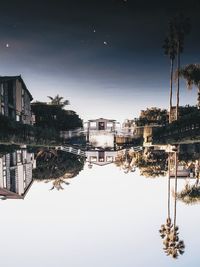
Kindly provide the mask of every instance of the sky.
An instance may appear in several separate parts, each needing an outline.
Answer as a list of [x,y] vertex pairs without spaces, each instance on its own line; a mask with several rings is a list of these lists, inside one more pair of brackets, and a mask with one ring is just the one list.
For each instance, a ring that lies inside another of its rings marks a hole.
[[[199,15],[200,7],[199,1],[193,0],[189,3],[185,1],[167,1],[167,3],[159,1],[103,0],[70,0],[28,1],[20,0],[10,1],[1,0],[0,17],[0,75],[21,75],[35,100],[46,101],[48,96],[54,96],[58,94],[71,101],[71,105],[67,108],[74,109],[83,120],[104,117],[122,121],[127,118],[131,119],[138,116],[141,109],[153,106],[168,108],[169,82],[169,59],[164,55],[162,47],[167,31],[169,19],[179,12],[191,18],[192,29],[190,35],[186,36],[184,52],[181,57],[182,64],[195,63],[200,62],[200,38],[199,31],[200,19]],[[182,83],[180,101],[181,105],[190,104],[196,104],[197,90],[187,91],[184,83]]]

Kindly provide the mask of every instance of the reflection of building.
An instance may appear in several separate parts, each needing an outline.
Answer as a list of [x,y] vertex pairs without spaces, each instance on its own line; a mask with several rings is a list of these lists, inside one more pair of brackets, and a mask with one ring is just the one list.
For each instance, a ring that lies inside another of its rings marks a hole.
[[104,147],[102,148],[109,147],[114,147],[115,140],[116,126],[117,122],[114,120],[109,120],[101,118],[99,119],[94,120],[90,120],[85,124],[85,128],[87,131],[87,140],[89,143],[91,145],[95,147]]
[[21,76],[7,76],[1,77],[0,75],[0,114],[4,115],[8,117],[17,121],[19,121],[25,124],[31,124],[31,108],[30,103],[33,99],[24,82]]
[[92,164],[97,164],[95,165],[103,166],[109,164],[113,162],[115,162],[117,155],[118,152],[116,151],[97,150],[92,150],[90,151],[86,151],[86,153],[87,161]]
[[12,153],[8,153],[0,157],[0,194],[1,196],[5,196],[7,198],[24,198],[25,195],[27,191],[30,187],[32,183],[33,180],[32,175],[32,170],[36,167],[35,165],[34,154],[32,153],[28,153],[25,149],[21,149],[16,151]]

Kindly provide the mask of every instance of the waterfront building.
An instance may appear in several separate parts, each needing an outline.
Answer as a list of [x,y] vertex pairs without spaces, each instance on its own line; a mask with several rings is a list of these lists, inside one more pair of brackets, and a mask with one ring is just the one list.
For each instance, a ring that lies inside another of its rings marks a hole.
[[34,158],[34,153],[30,153],[25,149],[19,149],[14,152],[5,154],[0,156],[0,195],[1,197],[18,199],[23,199],[25,196],[33,181],[32,170],[37,167],[36,166],[36,161]]
[[30,124],[32,123],[31,112],[31,104],[30,104],[33,98],[26,86],[21,76],[0,76],[0,114],[8,117],[13,120],[18,121],[24,124]]
[[100,119],[92,120],[87,121],[84,126],[87,134],[87,141],[91,146],[98,147],[106,148],[111,147],[109,148],[114,147],[115,143],[115,137],[117,128],[117,124],[116,120],[105,119],[103,118],[98,118]]

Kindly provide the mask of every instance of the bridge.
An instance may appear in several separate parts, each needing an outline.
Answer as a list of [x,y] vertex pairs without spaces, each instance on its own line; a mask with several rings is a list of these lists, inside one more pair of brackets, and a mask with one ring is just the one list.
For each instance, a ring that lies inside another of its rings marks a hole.
[[86,157],[86,152],[78,148],[77,148],[70,146],[59,146],[54,148],[57,150],[59,150],[69,153],[83,157]]
[[[87,158],[85,157],[87,157],[86,152],[86,151],[79,149],[81,148],[77,148],[70,146],[58,146],[54,148],[57,150],[59,150],[69,153],[83,157]],[[140,146],[138,146],[130,148],[135,152],[139,152],[143,150],[144,149]],[[124,149],[126,149],[125,147]],[[122,148],[121,150],[123,150]]]

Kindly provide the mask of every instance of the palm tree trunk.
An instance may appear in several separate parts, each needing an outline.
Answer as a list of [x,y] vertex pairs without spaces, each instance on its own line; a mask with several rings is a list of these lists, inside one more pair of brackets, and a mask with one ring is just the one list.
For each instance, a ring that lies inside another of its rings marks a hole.
[[179,94],[180,88],[179,90],[180,84],[180,78],[179,80],[180,76],[179,78],[180,74],[179,75],[180,67],[180,41],[178,41],[177,48],[177,75],[178,73],[177,78],[177,96],[176,111],[176,120],[178,120],[178,116],[179,114],[178,115],[179,111],[178,113],[179,105]]
[[175,152],[175,192],[174,207],[174,229],[176,225],[176,218],[177,204],[177,171],[178,165],[177,167],[178,162],[177,157],[177,152]]
[[171,157],[170,153],[169,151],[168,158],[168,218],[170,218],[170,175],[171,165],[170,161]]
[[172,107],[172,96],[173,82],[173,70],[174,60],[175,59],[171,58],[170,74],[170,96],[169,111],[169,123],[171,123],[171,119]]

